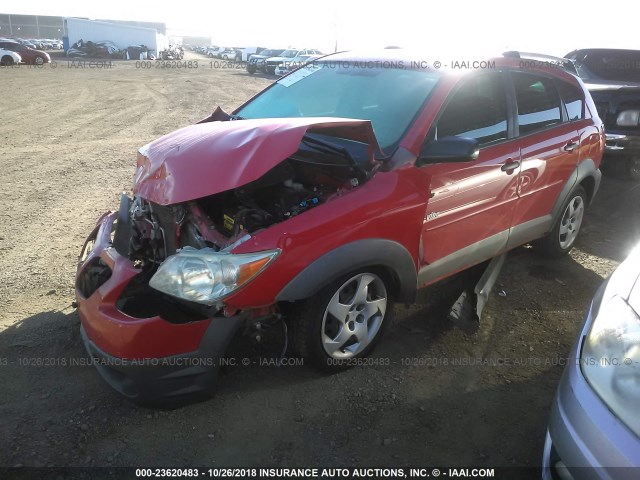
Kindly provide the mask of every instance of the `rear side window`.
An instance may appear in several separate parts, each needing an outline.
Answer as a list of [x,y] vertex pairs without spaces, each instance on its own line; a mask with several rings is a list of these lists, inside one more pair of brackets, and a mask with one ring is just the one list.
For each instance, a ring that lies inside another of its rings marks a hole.
[[584,97],[582,89],[565,81],[558,81],[556,84],[560,93],[560,95],[566,107],[569,122],[570,121],[578,120],[584,118]]
[[562,122],[560,98],[557,90],[552,80],[541,76],[518,72],[512,75],[516,96],[518,113],[519,135],[526,135]]
[[447,104],[436,126],[435,135],[430,136],[440,138],[451,136],[456,136],[476,139],[482,147],[508,138],[506,96],[503,83],[500,74],[484,74],[465,80]]

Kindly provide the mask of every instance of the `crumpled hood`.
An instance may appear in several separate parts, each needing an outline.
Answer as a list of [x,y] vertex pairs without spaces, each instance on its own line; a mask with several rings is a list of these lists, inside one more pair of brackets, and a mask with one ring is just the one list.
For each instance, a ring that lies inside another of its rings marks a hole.
[[164,136],[146,145],[139,150],[133,192],[154,203],[166,205],[189,201],[236,188],[256,180],[297,151],[303,137],[307,131],[331,135],[369,143],[372,154],[378,146],[370,121],[334,118],[272,118],[247,120],[216,121],[189,126]]

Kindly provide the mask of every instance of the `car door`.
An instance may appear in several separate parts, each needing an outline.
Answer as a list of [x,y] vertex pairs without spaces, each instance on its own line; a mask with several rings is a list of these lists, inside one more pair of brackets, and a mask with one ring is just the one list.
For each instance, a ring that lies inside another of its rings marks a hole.
[[513,120],[509,113],[506,85],[503,72],[480,72],[461,80],[459,87],[449,96],[438,119],[428,135],[426,143],[448,136],[457,136],[477,139],[480,145],[479,155],[476,161],[461,163],[445,163],[428,166],[431,177],[431,192],[423,225],[421,243],[421,264],[419,284],[429,283],[449,274],[490,258],[501,252],[506,247],[514,209],[517,198],[517,188],[520,169],[518,144],[513,139]]
[[[558,87],[560,80],[538,73],[517,71],[510,73],[509,77],[513,84],[517,109],[517,129],[521,160],[521,172],[518,185],[518,200],[508,247],[515,247],[544,235],[553,225],[552,211],[558,198],[579,161],[580,134],[576,122],[570,121],[567,111],[562,103]],[[570,105],[572,118],[576,119],[574,98]]]

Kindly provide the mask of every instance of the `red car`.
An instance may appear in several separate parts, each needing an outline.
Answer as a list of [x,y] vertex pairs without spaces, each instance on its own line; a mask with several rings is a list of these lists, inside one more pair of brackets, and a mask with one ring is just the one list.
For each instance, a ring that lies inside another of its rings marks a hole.
[[208,118],[154,141],[139,149],[132,198],[123,194],[119,212],[103,214],[83,248],[75,285],[83,339],[102,376],[116,389],[137,402],[158,403],[197,399],[211,394],[228,341],[240,330],[254,333],[284,319],[297,354],[324,370],[338,369],[370,352],[383,333],[396,302],[412,303],[418,289],[533,240],[542,251],[555,257],[570,251],[577,237],[585,210],[598,190],[605,133],[591,98],[580,79],[564,70],[515,58],[492,58],[480,69],[434,68],[403,50],[386,50],[374,57],[346,53],[327,56],[277,81],[229,115],[218,109]]
[[21,56],[23,62],[27,64],[42,65],[51,61],[49,54],[43,51],[34,49],[16,42],[4,41],[0,41],[0,48],[16,52]]

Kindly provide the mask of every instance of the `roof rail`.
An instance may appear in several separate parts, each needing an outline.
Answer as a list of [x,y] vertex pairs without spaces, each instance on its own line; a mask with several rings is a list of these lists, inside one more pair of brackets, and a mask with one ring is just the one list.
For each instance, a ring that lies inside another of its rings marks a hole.
[[577,75],[577,71],[573,60],[565,58],[542,54],[527,52],[521,52],[513,50],[503,52],[503,57],[508,58],[517,58],[537,61],[542,63],[546,62],[551,63],[555,66],[561,67],[566,71],[575,75]]

